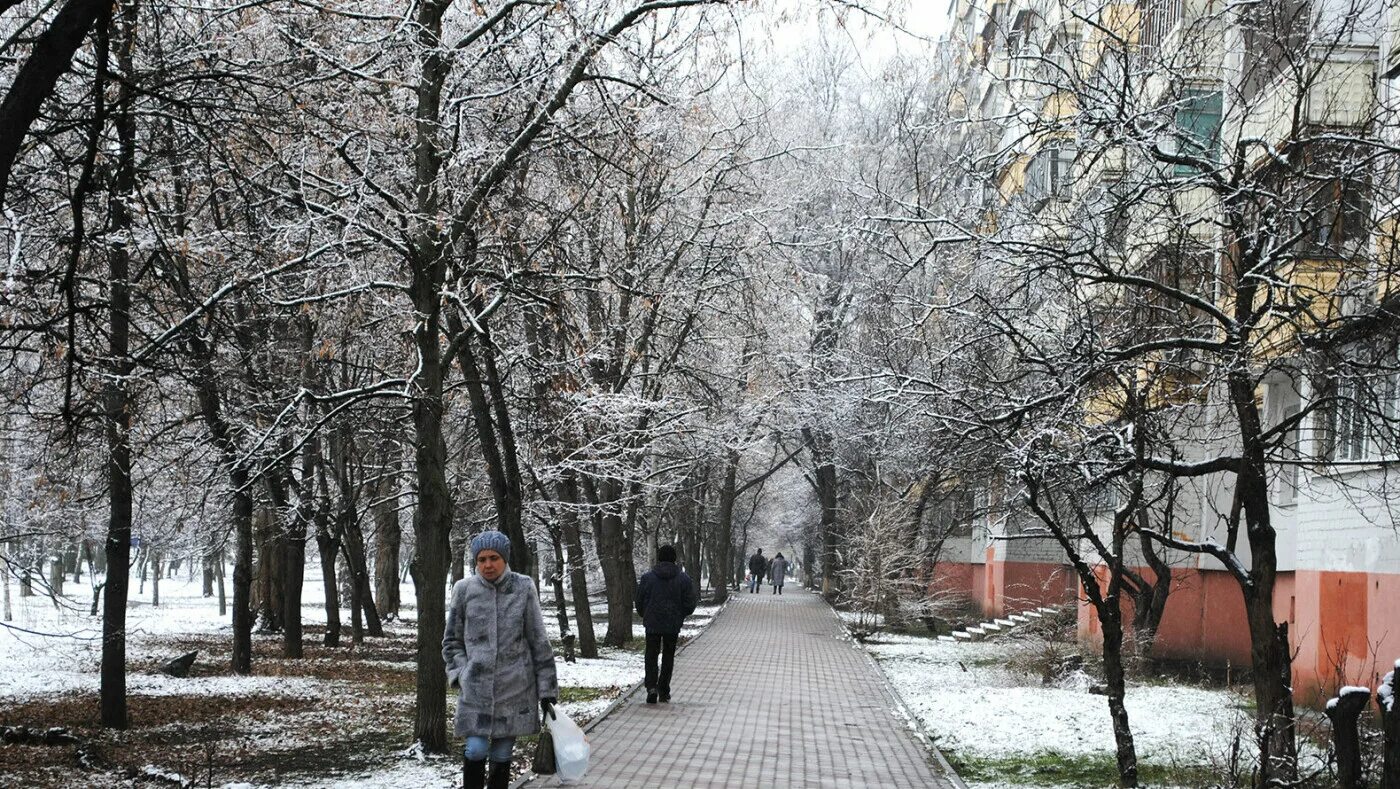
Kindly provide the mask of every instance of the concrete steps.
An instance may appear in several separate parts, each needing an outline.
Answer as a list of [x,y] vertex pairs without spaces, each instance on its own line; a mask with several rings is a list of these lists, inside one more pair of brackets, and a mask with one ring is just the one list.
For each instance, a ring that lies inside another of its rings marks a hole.
[[984,622],[955,631],[948,635],[938,637],[938,641],[950,643],[965,643],[984,640],[1013,632],[1028,624],[1062,612],[1061,608],[1047,606],[1029,610]]

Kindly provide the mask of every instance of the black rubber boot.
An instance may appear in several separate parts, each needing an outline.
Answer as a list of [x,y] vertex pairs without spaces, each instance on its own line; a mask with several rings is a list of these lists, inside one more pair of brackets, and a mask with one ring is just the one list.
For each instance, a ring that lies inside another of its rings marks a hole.
[[471,760],[464,760],[463,777],[463,789],[485,789],[486,783],[486,760],[475,761]]
[[487,785],[488,789],[508,789],[510,782],[510,774],[511,762],[491,762],[490,767],[489,781]]

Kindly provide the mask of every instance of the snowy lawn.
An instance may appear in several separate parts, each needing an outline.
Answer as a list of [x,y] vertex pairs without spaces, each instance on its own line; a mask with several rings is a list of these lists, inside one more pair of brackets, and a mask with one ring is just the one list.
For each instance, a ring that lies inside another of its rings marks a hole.
[[[98,726],[99,621],[86,614],[92,598],[89,583],[69,585],[71,596],[56,606],[46,597],[19,598],[17,584],[11,587],[16,616],[0,632],[0,725],[67,728],[84,740],[81,746],[0,745],[0,786],[57,786],[206,785],[229,787],[422,787],[460,782],[460,757],[427,757],[412,748],[415,637],[412,585],[401,590],[407,620],[386,624],[385,638],[367,638],[360,647],[351,647],[347,610],[343,610],[342,648],[321,646],[325,623],[321,585],[308,582],[303,606],[305,657],[296,661],[281,658],[280,635],[254,635],[254,676],[234,676],[230,670],[231,627],[213,600],[202,597],[199,581],[179,577],[161,582],[161,607],[149,606],[149,588],[129,607],[128,692],[131,728],[124,732],[108,732]],[[581,724],[596,716],[642,676],[641,640],[636,638],[623,649],[601,648],[599,658],[559,664],[562,710]],[[176,679],[157,672],[163,662],[193,649],[200,653],[189,679]],[[685,635],[696,635],[719,609],[711,607],[697,611]],[[600,639],[606,627],[606,607],[595,608],[595,628]],[[517,744],[517,768],[527,763],[532,741]],[[557,638],[557,617],[546,607],[546,623]],[[320,577],[315,565],[307,568],[307,579]],[[75,774],[80,757],[92,766]]]
[[[1047,686],[1040,677],[1011,669],[1017,651],[1035,650],[1035,644],[1007,639],[976,643],[945,643],[926,637],[883,633],[866,647],[876,658],[907,706],[972,788],[1111,786],[1114,782],[1114,744],[1106,697],[1089,691],[1095,681],[1079,670]],[[1149,785],[1195,785],[1227,761],[1235,734],[1249,731],[1252,716],[1246,699],[1234,691],[1165,684],[1132,684],[1127,695],[1127,706],[1145,782]]]

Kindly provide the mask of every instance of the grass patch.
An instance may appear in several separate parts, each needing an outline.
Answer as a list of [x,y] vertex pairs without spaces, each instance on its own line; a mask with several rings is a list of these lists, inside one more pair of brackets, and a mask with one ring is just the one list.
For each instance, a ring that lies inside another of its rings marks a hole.
[[594,701],[603,698],[607,695],[610,688],[590,687],[561,687],[558,702],[563,703],[574,703]]
[[[995,781],[1012,784],[1041,785],[1048,783],[1079,787],[1112,786],[1117,785],[1118,773],[1113,755],[1069,755],[1052,752],[1041,752],[1034,754],[989,758],[960,756],[950,753],[948,757],[961,778],[976,781]],[[1207,785],[1212,779],[1211,769],[1201,766],[1174,765],[1166,766],[1139,762],[1139,782],[1144,785]]]
[[621,650],[640,653],[645,652],[646,642],[645,636],[641,637],[634,637],[625,642],[620,648]]

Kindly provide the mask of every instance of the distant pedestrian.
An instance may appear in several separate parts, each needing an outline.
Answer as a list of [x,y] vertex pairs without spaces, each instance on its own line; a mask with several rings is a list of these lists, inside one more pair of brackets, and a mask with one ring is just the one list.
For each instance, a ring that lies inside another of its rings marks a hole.
[[761,587],[768,564],[768,560],[763,555],[760,547],[750,559],[748,564],[750,579],[750,593],[754,593]]
[[510,540],[501,531],[485,531],[471,541],[470,552],[476,573],[454,584],[442,649],[450,686],[459,688],[454,721],[455,735],[465,737],[463,780],[464,789],[506,789],[510,783],[510,763],[516,737],[540,732],[540,719],[535,705],[548,715],[559,694],[554,656],[545,628],[537,591],[531,577],[509,571]]
[[646,635],[645,670],[646,703],[669,702],[671,698],[671,683],[675,651],[682,623],[696,608],[696,600],[691,578],[676,565],[677,553],[673,545],[662,545],[657,552],[657,563],[641,577],[636,590],[636,610],[642,617]]
[[783,586],[788,569],[788,562],[779,551],[772,561],[770,569],[770,575],[773,586],[773,593],[778,594],[782,594]]

